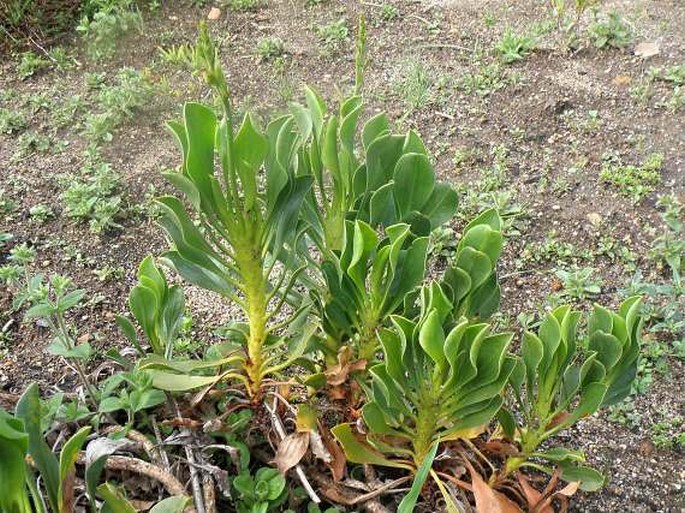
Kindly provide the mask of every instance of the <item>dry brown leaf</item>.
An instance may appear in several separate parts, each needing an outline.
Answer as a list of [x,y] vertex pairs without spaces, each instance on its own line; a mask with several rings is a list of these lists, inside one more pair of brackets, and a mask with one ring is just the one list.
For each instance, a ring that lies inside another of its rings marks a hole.
[[220,9],[216,7],[212,7],[209,12],[209,13],[207,17],[208,20],[218,20],[221,16],[221,11]]
[[654,42],[644,42],[637,44],[634,50],[634,54],[645,59],[658,55],[660,52],[660,48],[658,44]]
[[328,389],[328,395],[331,400],[336,400],[341,401],[346,399],[348,395],[347,390],[342,386],[335,386]]
[[350,371],[351,348],[348,346],[341,348],[337,355],[337,363],[325,371],[325,374],[327,379],[327,383],[332,386],[336,386],[341,385],[346,382]]
[[471,464],[465,460],[465,463],[471,476],[472,485],[476,506],[476,513],[522,513],[521,509],[504,495],[491,488],[475,470]]
[[534,511],[537,513],[554,513],[554,510],[551,505],[551,499],[545,499],[542,493],[533,487],[529,482],[527,478],[520,473],[517,473],[517,478],[524,496],[525,496],[530,511]]
[[485,443],[485,448],[490,452],[503,456],[508,456],[516,454],[520,451],[514,444],[505,441],[499,440],[491,440]]
[[308,433],[295,432],[289,435],[280,442],[276,455],[274,459],[274,463],[280,472],[284,474],[291,468],[298,464],[307,451],[309,444],[310,437]]
[[326,428],[322,427],[321,426],[320,431],[323,443],[329,454],[331,455],[332,459],[327,465],[335,482],[339,482],[344,475],[347,461],[343,450],[333,438],[330,433]]
[[564,488],[557,492],[557,494],[562,495],[568,497],[570,497],[576,493],[579,488],[581,482],[577,481],[575,482],[571,482],[564,487]]
[[612,81],[613,84],[620,87],[626,87],[631,83],[632,79],[629,75],[617,75]]

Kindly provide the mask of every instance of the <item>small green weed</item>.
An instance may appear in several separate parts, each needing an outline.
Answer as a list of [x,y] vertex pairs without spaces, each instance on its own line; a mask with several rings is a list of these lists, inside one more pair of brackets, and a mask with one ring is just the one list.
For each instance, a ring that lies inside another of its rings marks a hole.
[[102,267],[94,270],[93,273],[97,277],[100,282],[105,282],[113,280],[122,280],[125,276],[125,269],[121,266],[115,267],[108,265]]
[[257,44],[256,51],[261,61],[270,61],[285,54],[284,42],[280,38],[274,37],[268,37],[260,40]]
[[560,281],[562,288],[558,293],[559,297],[577,299],[586,299],[591,298],[601,293],[602,280],[593,276],[595,269],[590,267],[574,267],[569,270],[558,269],[555,274]]
[[507,28],[502,38],[494,48],[504,63],[509,64],[522,60],[536,48],[536,39],[528,34],[519,34],[515,32],[510,28]]
[[664,80],[673,84],[676,86],[680,86],[685,85],[685,64],[681,64],[679,65],[675,65],[670,67],[665,70],[663,77]]
[[657,449],[666,450],[672,450],[685,449],[685,418],[679,415],[674,416],[666,411],[662,411],[662,420],[654,423],[650,429],[650,436],[652,441]]
[[466,94],[477,94],[483,98],[507,86],[507,82],[502,65],[497,62],[488,64],[480,65],[477,71],[473,73],[466,73],[463,78],[462,86]]
[[349,40],[349,30],[347,25],[347,21],[345,18],[341,18],[336,21],[331,22],[327,24],[315,26],[314,30],[317,34],[324,54],[331,54],[339,51]]
[[543,241],[538,243],[527,244],[521,254],[521,264],[531,262],[537,263],[548,262],[552,263],[556,266],[564,266],[570,263],[575,263],[592,259],[592,253],[586,249],[582,249],[569,242],[560,240],[555,230],[550,230]]
[[636,429],[642,424],[642,415],[637,410],[635,406],[633,398],[628,398],[620,403],[610,407],[608,416],[609,420],[624,426],[629,429]]
[[57,70],[63,71],[73,69],[76,67],[76,62],[73,57],[68,51],[61,47],[55,47],[48,50],[48,54],[54,65]]
[[37,133],[33,131],[29,131],[21,134],[18,141],[18,149],[12,158],[15,161],[21,160],[35,153],[44,153],[48,151],[53,147],[52,142],[49,137]]
[[23,113],[17,110],[2,108],[0,108],[0,133],[11,135],[19,133],[27,127],[27,122]]
[[620,193],[625,196],[630,198],[635,203],[639,203],[647,194],[651,193],[661,180],[661,171],[664,159],[663,155],[659,153],[652,153],[647,158],[640,166],[622,164],[618,158],[614,155],[605,156],[605,161],[600,173],[600,178],[603,182],[611,184],[618,188]]
[[403,80],[397,85],[397,89],[403,98],[405,102],[412,110],[419,109],[427,105],[431,100],[430,90],[433,82],[428,71],[422,62],[418,61],[413,61],[407,66]]
[[5,216],[15,210],[17,206],[16,202],[10,198],[6,197],[6,189],[0,189],[0,214]]
[[389,4],[382,4],[380,16],[383,21],[388,22],[393,21],[399,18],[400,14],[399,9],[395,5]]
[[31,218],[40,223],[44,223],[55,215],[53,210],[47,205],[43,204],[37,204],[29,209],[29,214]]
[[98,103],[101,109],[100,113],[90,113],[86,116],[84,132],[87,138],[93,142],[108,141],[112,139],[114,129],[126,119],[131,118],[137,110],[143,107],[148,101],[153,91],[153,87],[142,73],[132,68],[122,68],[116,75],[114,84],[101,86],[98,97]]
[[109,2],[98,3],[98,9],[90,15],[85,15],[81,20],[76,29],[86,42],[86,49],[89,56],[93,59],[103,59],[111,57],[115,54],[120,37],[131,30],[142,31],[142,18],[134,0],[117,0]]
[[29,51],[21,54],[21,58],[16,69],[19,78],[23,80],[33,75],[40,70],[49,66],[49,61],[39,56],[33,52]]
[[616,11],[610,12],[605,20],[600,20],[599,15],[595,13],[593,21],[589,28],[589,33],[591,41],[596,48],[601,49],[609,47],[619,49],[624,48],[631,44],[633,37],[631,28],[620,14]]
[[88,221],[91,231],[95,233],[101,233],[109,229],[121,227],[115,220],[121,209],[121,197],[116,194],[119,183],[119,177],[111,168],[110,164],[102,161],[98,155],[90,153],[87,157],[87,161],[78,178],[64,176],[62,181],[66,186],[60,197],[64,205],[66,215],[78,221]]
[[50,114],[50,123],[54,129],[62,128],[73,125],[79,113],[85,110],[85,103],[80,95],[73,95],[66,98],[55,105]]
[[665,263],[670,267],[672,274],[673,282],[677,285],[681,285],[681,272],[682,262],[685,257],[685,227],[683,221],[684,217],[683,212],[683,206],[674,194],[669,196],[663,196],[659,198],[658,205],[665,210],[662,214],[662,218],[665,223],[665,231],[653,241],[649,253],[649,257],[659,263]]

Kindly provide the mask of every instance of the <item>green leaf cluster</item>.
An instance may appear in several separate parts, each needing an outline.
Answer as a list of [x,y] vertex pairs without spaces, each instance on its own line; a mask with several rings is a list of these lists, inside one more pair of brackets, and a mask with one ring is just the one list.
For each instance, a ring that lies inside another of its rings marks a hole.
[[563,477],[569,480],[584,478],[582,488],[597,489],[603,484],[603,478],[594,470],[577,464],[585,459],[576,452],[559,449],[538,452],[538,447],[547,439],[600,409],[619,402],[627,396],[636,375],[642,321],[639,314],[640,298],[634,297],[622,302],[617,313],[596,305],[589,319],[587,350],[583,353],[579,347],[577,329],[581,314],[567,306],[560,306],[547,315],[536,333],[525,332],[522,343],[520,364],[510,378],[512,396],[516,402],[516,410],[522,420],[518,425],[510,411],[503,411],[500,420],[508,438],[521,440],[522,454],[508,459],[506,471],[510,472],[523,465],[533,465],[531,458],[546,459],[561,467]]

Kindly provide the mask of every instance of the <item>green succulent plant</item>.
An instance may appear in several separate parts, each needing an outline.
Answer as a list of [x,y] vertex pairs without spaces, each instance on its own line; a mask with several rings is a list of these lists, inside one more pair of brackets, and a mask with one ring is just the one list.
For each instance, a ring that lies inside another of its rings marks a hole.
[[[183,121],[170,123],[183,154],[183,162],[180,171],[165,174],[193,207],[190,212],[179,198],[168,196],[158,199],[162,212],[161,223],[174,244],[163,256],[187,281],[227,297],[242,308],[247,319],[242,367],[250,396],[258,395],[264,377],[274,371],[276,356],[267,356],[266,347],[272,333],[270,322],[282,308],[283,301],[270,306],[272,299],[285,298],[294,285],[292,278],[298,274],[295,248],[302,233],[298,222],[304,198],[311,186],[312,177],[296,173],[298,141],[293,118],[282,117],[270,122],[264,134],[256,128],[250,116],[246,115],[237,131],[233,128],[233,111],[229,91],[213,45],[205,29],[201,34],[196,50],[196,61],[223,106],[219,117],[207,106],[192,102],[185,105]],[[199,224],[194,223],[191,211]]]
[[[129,307],[135,318],[142,328],[154,355],[163,355],[168,360],[172,355],[172,350],[183,320],[185,305],[183,290],[179,285],[169,285],[164,274],[157,266],[153,258],[148,256],[141,263],[138,270],[138,283],[131,291],[129,297]],[[145,353],[137,338],[134,327],[126,317],[118,316],[117,322],[129,341],[144,355]]]
[[425,274],[427,237],[413,237],[408,224],[390,225],[385,231],[386,238],[381,239],[374,228],[362,221],[348,221],[341,254],[335,255],[321,263],[327,286],[316,295],[326,337],[324,345],[330,359],[346,344],[355,346],[354,357],[370,361],[374,358],[378,345],[377,332],[385,324],[391,315],[401,310],[406,296],[421,284]]
[[341,444],[349,461],[410,469],[423,469],[427,476],[438,442],[472,437],[483,430],[502,406],[502,392],[516,365],[516,360],[506,352],[513,335],[509,333],[493,333],[486,323],[474,323],[463,317],[454,322],[451,317],[453,306],[439,285],[435,281],[421,290],[422,311],[417,321],[398,316],[392,316],[393,327],[381,331],[380,336],[384,357],[383,361],[370,368],[372,380],[367,391],[367,402],[361,410],[368,434],[360,440],[350,424],[340,424],[331,430]]
[[551,473],[553,468],[535,463],[535,459],[547,460],[560,469],[562,478],[571,481],[580,481],[582,489],[595,490],[603,485],[604,479],[599,472],[581,464],[584,460],[582,453],[562,448],[539,450],[540,445],[549,438],[602,408],[617,403],[626,397],[636,376],[642,320],[639,314],[640,298],[632,297],[621,304],[617,313],[596,305],[589,320],[587,354],[581,359],[576,328],[582,315],[568,306],[560,306],[546,316],[537,333],[525,332],[521,348],[521,362],[511,377],[511,391],[522,419],[518,424],[511,414],[503,410],[500,419],[507,436],[520,441],[521,453],[508,458],[504,473],[510,473],[523,466],[530,466]]
[[500,289],[496,273],[496,265],[502,250],[504,240],[501,217],[496,210],[491,209],[484,212],[466,226],[463,237],[459,241],[454,262],[446,271],[443,279],[442,286],[453,307],[453,317],[458,318],[462,316],[486,320],[499,308]]

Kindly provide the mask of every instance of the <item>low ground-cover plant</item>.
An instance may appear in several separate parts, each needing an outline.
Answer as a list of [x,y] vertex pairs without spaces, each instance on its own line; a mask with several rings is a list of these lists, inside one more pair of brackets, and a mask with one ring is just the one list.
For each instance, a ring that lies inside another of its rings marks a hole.
[[99,108],[97,112],[92,112],[87,114],[84,121],[84,133],[91,143],[97,144],[103,142],[107,142],[112,139],[114,130],[125,120],[129,119],[149,101],[153,91],[153,87],[143,73],[132,68],[123,68],[118,71],[111,84],[105,84],[104,80],[96,86],[99,90],[97,103]]
[[630,198],[634,203],[638,203],[648,194],[654,190],[655,186],[659,184],[661,180],[661,170],[663,165],[664,159],[663,155],[659,153],[651,153],[641,165],[627,165],[622,163],[618,157],[610,155],[606,158],[600,173],[600,179],[605,182],[617,187],[621,194]]
[[60,198],[64,206],[64,211],[67,216],[81,222],[88,222],[91,232],[100,233],[120,226],[115,220],[121,209],[121,198],[117,193],[119,182],[119,177],[112,169],[110,164],[102,160],[97,152],[89,151],[86,155],[86,161],[81,171],[81,176],[75,179],[71,177],[66,177],[62,180],[65,186]]
[[[249,114],[236,121],[231,95],[213,43],[204,29],[192,53],[192,63],[216,94],[218,109],[194,102],[185,104],[181,120],[169,123],[183,156],[179,168],[164,174],[179,193],[158,199],[170,248],[159,257],[144,259],[128,301],[132,319],[120,316],[117,322],[133,350],[108,351],[116,371],[98,383],[79,370],[88,397],[61,405],[62,398],[40,403],[35,385],[29,388],[13,415],[0,412],[0,446],[12,457],[0,461],[0,477],[17,468],[18,489],[5,495],[13,511],[68,512],[75,501],[74,462],[87,460],[83,504],[98,512],[98,497],[110,511],[132,511],[123,487],[115,484],[121,470],[146,475],[166,489],[152,485],[154,497],[171,496],[150,511],[182,511],[190,494],[197,511],[318,511],[322,501],[355,509],[367,501],[386,502],[390,509],[408,513],[437,489],[450,513],[475,506],[478,511],[549,511],[553,504],[564,505],[577,488],[598,489],[604,477],[585,466],[583,454],[553,436],[628,394],[637,372],[641,323],[638,298],[627,299],[616,313],[596,305],[584,333],[579,334],[580,314],[563,305],[547,315],[537,329],[518,338],[487,323],[500,304],[497,263],[504,244],[504,221],[496,208],[484,212],[464,226],[447,268],[428,279],[428,244],[431,233],[451,220],[457,211],[457,195],[448,184],[439,183],[418,133],[392,134],[388,118],[380,113],[358,127],[363,108],[362,79],[365,57],[363,35],[358,45],[355,90],[341,99],[339,111],[328,113],[321,95],[307,87],[304,102],[260,128]],[[178,351],[179,332],[186,316],[183,287],[162,268],[174,271],[184,280],[236,306],[239,312],[223,330],[223,342],[201,344],[196,355]],[[44,318],[58,339],[52,348],[74,366],[93,350],[64,326],[64,312],[83,297],[60,282],[30,300],[29,316]],[[347,462],[370,465],[389,482],[376,492],[357,492]],[[15,250],[5,278],[19,281],[35,255],[27,248]],[[38,420],[42,406],[65,431],[58,439]],[[143,457],[120,456],[121,438],[137,442]],[[24,460],[29,453],[42,479],[38,486]],[[46,437],[55,445],[64,464],[55,472],[57,458],[46,444]],[[400,502],[386,497],[413,482]],[[348,386],[354,394],[331,393],[330,386]],[[86,441],[92,427],[100,436]],[[106,466],[109,482],[99,483]]]
[[502,38],[498,43],[495,48],[504,63],[509,64],[522,60],[531,52],[535,49],[536,43],[535,39],[531,36],[527,34],[520,34],[516,32],[511,28],[507,28]]
[[92,59],[98,59],[109,58],[115,53],[118,42],[123,35],[133,29],[142,31],[142,18],[137,6],[135,0],[110,0],[106,1],[91,1],[87,7],[76,29],[81,34],[85,41],[88,54]]
[[602,19],[597,11],[593,13],[593,21],[589,28],[590,37],[595,47],[600,49],[608,47],[620,49],[629,46],[633,39],[633,29],[621,15],[618,11],[611,11]]

